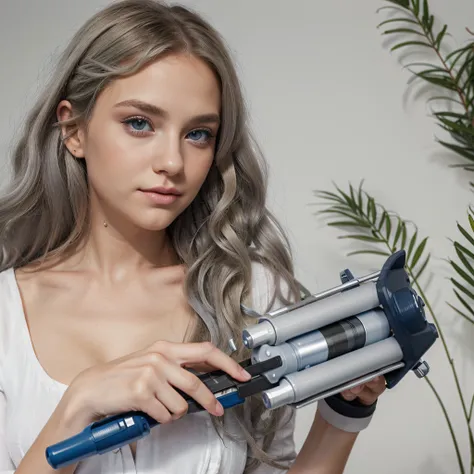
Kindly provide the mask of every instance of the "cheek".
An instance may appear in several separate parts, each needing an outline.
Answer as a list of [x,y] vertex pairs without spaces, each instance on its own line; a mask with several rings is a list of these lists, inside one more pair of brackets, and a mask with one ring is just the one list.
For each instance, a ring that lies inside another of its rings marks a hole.
[[188,182],[192,187],[196,194],[205,181],[210,169],[212,165],[213,159],[212,157],[208,158],[200,157],[203,159],[195,160],[188,168]]
[[129,146],[118,134],[104,134],[99,137],[92,137],[88,144],[86,155],[86,159],[89,177],[91,184],[101,188],[105,194],[106,190],[117,191],[121,189],[130,182],[131,177],[136,173],[139,162],[134,155],[134,149]]

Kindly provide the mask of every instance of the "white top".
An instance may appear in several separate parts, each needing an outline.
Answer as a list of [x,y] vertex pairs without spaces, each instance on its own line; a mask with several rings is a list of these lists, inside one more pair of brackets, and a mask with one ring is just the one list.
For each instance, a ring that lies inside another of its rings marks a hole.
[[[68,387],[51,378],[40,364],[34,351],[24,313],[19,290],[13,269],[7,269],[0,273],[0,474],[12,474],[46,423]],[[226,435],[222,440],[213,427],[209,413],[203,412],[189,414],[169,424],[154,426],[149,435],[137,440],[136,462],[134,462],[129,444],[120,449],[79,461],[75,474],[181,474],[190,471],[191,465],[193,474],[243,474],[247,456],[247,446],[245,441],[236,441]],[[294,431],[295,413],[293,409],[291,421],[278,430],[269,452],[283,455],[284,459],[295,459]],[[264,303],[268,297],[269,280],[257,265],[254,269],[254,307],[258,310],[265,307]],[[234,433],[240,431],[229,409],[224,415],[226,429]],[[285,472],[262,463],[254,474],[281,474]]]

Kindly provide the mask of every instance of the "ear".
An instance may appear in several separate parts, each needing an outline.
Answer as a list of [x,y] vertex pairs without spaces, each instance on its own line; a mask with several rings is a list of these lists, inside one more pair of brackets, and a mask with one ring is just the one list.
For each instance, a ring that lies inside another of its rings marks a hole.
[[85,134],[81,125],[75,121],[73,122],[68,122],[74,118],[74,113],[73,108],[70,102],[66,100],[62,100],[58,105],[56,112],[57,118],[59,122],[67,122],[60,125],[61,131],[65,146],[74,157],[79,158],[83,158],[85,154],[84,152],[85,146]]

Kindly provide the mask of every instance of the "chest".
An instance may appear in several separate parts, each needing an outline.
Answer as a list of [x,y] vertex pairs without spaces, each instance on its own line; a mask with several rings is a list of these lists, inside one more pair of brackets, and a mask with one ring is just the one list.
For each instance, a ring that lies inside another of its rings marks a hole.
[[92,288],[81,291],[65,288],[43,289],[42,293],[23,291],[23,300],[25,315],[32,344],[38,359],[50,377],[68,385],[77,374],[91,366],[112,360],[145,348],[157,340],[166,340],[176,342],[184,342],[188,328],[192,328],[195,314],[187,304],[183,294],[175,288],[157,291],[155,294],[131,287],[129,289],[102,291]]

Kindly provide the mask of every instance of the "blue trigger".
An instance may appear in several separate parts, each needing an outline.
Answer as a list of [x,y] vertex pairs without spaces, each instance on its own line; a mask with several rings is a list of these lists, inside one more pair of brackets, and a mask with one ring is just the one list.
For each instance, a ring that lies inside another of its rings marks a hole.
[[243,403],[244,403],[245,399],[239,396],[237,391],[235,391],[215,398],[221,403],[224,408],[229,408],[236,405]]

